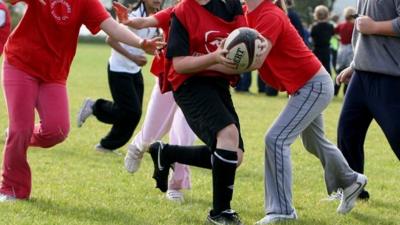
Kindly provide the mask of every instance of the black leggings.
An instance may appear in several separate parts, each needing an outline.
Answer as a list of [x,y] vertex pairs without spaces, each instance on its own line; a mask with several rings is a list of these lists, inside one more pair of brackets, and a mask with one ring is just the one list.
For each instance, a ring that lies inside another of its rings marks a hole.
[[142,106],[144,86],[143,79],[141,71],[135,74],[111,71],[108,65],[108,80],[110,89],[114,102],[103,99],[96,100],[93,109],[93,113],[100,122],[114,125],[105,137],[101,139],[100,144],[107,149],[114,150],[126,144],[132,136],[134,131],[140,120],[142,112]]

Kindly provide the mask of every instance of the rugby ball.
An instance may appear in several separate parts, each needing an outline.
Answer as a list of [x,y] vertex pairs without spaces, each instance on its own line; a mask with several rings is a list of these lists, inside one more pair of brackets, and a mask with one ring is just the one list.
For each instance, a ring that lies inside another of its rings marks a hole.
[[253,29],[244,27],[233,30],[226,39],[224,45],[224,49],[229,50],[225,57],[231,60],[236,64],[236,70],[240,73],[253,70],[257,65],[262,65],[265,60],[267,53],[263,47],[262,43],[266,42],[259,33],[259,32]]

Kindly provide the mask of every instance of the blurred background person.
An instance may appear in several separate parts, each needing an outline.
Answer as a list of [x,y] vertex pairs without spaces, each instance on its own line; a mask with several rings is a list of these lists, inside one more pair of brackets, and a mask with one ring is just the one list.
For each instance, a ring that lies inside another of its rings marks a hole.
[[[337,57],[339,45],[339,36],[335,34],[334,34],[331,39],[330,41],[331,55],[331,71],[330,71],[332,75],[337,73],[336,69]],[[340,17],[338,14],[334,14],[331,16],[330,23],[333,25],[334,29],[337,25],[339,21]]]
[[314,16],[315,22],[311,29],[311,35],[314,49],[313,50],[314,53],[321,62],[327,71],[331,74],[331,65],[330,67],[331,56],[330,41],[334,33],[334,27],[329,21],[329,10],[325,5],[320,5],[315,8],[314,12]]
[[[93,115],[101,122],[112,125],[110,130],[95,146],[95,150],[102,152],[111,152],[125,145],[130,139],[141,118],[144,87],[142,72],[142,66],[146,65],[147,61],[145,53],[142,49],[133,47],[119,42],[111,37],[107,37],[106,42],[110,45],[112,49],[107,68],[109,88],[112,96],[113,102],[102,98],[94,100],[88,98],[84,100],[82,107],[78,115],[78,127],[81,127],[85,121],[89,116]],[[162,1],[158,0],[141,0],[132,9],[129,15],[129,19],[143,17],[156,13],[161,6]],[[134,29],[129,27],[131,32],[142,38],[152,38],[160,35],[157,28]]]
[[[352,60],[354,55],[352,45],[351,46],[352,35],[354,28],[354,20],[355,22],[354,16],[356,13],[356,9],[353,7],[348,7],[344,9],[344,13],[345,21],[339,24],[335,29],[335,33],[339,35],[340,39],[340,44],[338,52],[337,63],[332,65],[336,66],[337,75],[346,68],[350,66]],[[335,90],[334,95],[337,96],[341,85],[339,84],[335,84]],[[343,94],[346,94],[347,84],[344,84]]]
[[252,77],[252,73],[250,72],[245,72],[240,75],[240,79],[235,88],[236,93],[237,92],[250,93],[250,88],[252,81],[251,83]]

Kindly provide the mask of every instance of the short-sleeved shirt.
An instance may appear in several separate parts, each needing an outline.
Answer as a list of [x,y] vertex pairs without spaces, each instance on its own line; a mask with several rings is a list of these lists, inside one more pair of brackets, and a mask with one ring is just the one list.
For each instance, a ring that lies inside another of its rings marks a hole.
[[285,13],[278,7],[269,1],[265,1],[252,11],[247,13],[247,19],[249,26],[258,31],[272,43],[272,48],[263,65],[259,70],[262,79],[276,89],[282,91],[286,91],[290,94],[294,93],[316,74],[321,67],[320,63],[313,53],[307,47]]
[[[168,40],[167,53],[167,58],[170,58],[182,56],[187,56],[190,54],[189,35],[185,28],[177,18],[173,14],[171,24],[171,29],[172,31]],[[239,1],[231,1],[231,8],[227,9],[227,5],[220,0],[210,0],[207,4],[203,6],[206,10],[210,12],[214,15],[230,23],[237,15],[243,15],[243,11],[242,6]]]
[[[141,67],[112,48],[111,55],[109,59],[110,70],[115,72],[119,72],[133,74],[137,74],[141,69]],[[149,28],[137,29],[139,30],[129,27],[127,28],[138,36],[144,39],[150,39],[155,37],[158,35],[157,28],[152,28],[154,27]],[[147,15],[144,3],[141,3],[136,10],[133,10],[129,15],[129,19],[132,19],[140,17],[145,17],[149,15]],[[141,49],[122,43],[119,44],[132,55],[139,55],[144,56],[145,52]]]
[[351,44],[352,36],[354,28],[354,23],[350,22],[346,22],[339,24],[335,29],[335,33],[339,34],[340,38],[340,40],[341,44],[348,45],[346,44]]
[[171,85],[172,89],[176,91],[186,80],[194,76],[207,76],[222,77],[230,82],[231,85],[235,85],[240,76],[231,76],[217,71],[207,70],[201,71],[197,73],[187,74],[179,74],[174,70],[172,60],[174,57],[187,56],[198,56],[208,54],[216,50],[223,39],[227,37],[229,33],[236,29],[247,25],[243,13],[241,5],[239,0],[211,0],[204,7],[194,0],[183,0],[174,10],[174,16],[172,19],[170,34],[167,47],[167,52],[168,76],[168,81]]
[[332,37],[335,33],[334,32],[334,27],[331,23],[325,22],[319,22],[315,24],[314,24],[311,30],[311,36],[313,40],[314,47],[317,48],[324,49],[329,49],[331,45],[330,42]]
[[[102,4],[99,0],[45,0],[47,5],[43,5],[37,0],[24,0],[28,6],[25,14],[18,26],[10,36],[5,48],[5,59],[10,64],[35,77],[45,82],[52,82],[65,84],[74,55],[75,55],[80,28],[83,24],[94,34],[100,31],[100,24],[110,16]],[[18,0],[12,2],[15,4]]]

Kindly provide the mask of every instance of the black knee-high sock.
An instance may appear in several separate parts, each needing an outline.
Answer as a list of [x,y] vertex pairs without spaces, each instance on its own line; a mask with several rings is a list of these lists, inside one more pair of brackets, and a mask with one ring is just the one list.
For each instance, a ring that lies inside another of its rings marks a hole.
[[232,199],[233,193],[235,174],[238,161],[237,153],[236,152],[220,149],[216,149],[213,156],[213,166],[212,170],[213,182],[213,209],[212,213],[215,215],[227,209],[230,209],[230,203]]
[[182,164],[194,166],[208,169],[212,169],[211,158],[212,153],[209,147],[205,145],[201,146],[186,146],[170,145],[166,144],[162,152],[163,162],[170,164],[177,162]]

